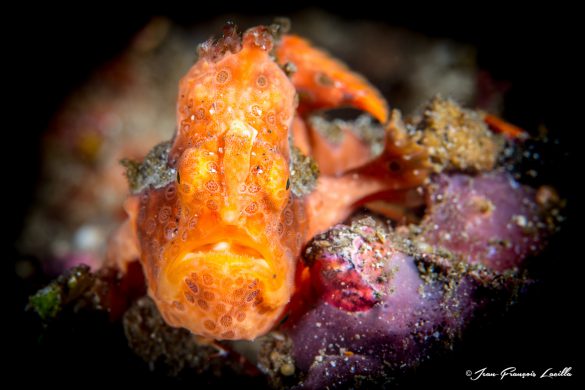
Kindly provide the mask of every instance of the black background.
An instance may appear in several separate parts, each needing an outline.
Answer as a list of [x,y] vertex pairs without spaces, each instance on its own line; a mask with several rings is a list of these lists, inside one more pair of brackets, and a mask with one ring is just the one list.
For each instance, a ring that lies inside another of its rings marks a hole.
[[[583,45],[577,35],[581,30],[574,9],[529,6],[513,10],[507,4],[484,3],[457,7],[389,4],[387,10],[369,3],[320,7],[349,19],[356,18],[371,19],[415,30],[432,36],[447,37],[477,46],[481,67],[488,70],[496,79],[509,81],[512,86],[507,96],[504,117],[526,129],[535,129],[543,122],[559,140],[567,157],[555,157],[544,175],[558,187],[569,202],[567,223],[535,267],[535,272],[542,280],[514,310],[477,332],[472,332],[453,353],[423,366],[407,385],[437,385],[462,384],[468,387],[533,385],[563,387],[574,384],[583,374],[577,359],[581,342],[582,321],[578,319],[584,306],[580,300],[581,263],[585,260],[578,246],[577,225],[582,215],[578,211],[577,181],[582,177],[575,156],[584,123],[575,103],[581,103],[576,62]],[[122,10],[116,6],[93,3],[68,7],[40,9],[36,6],[4,13],[4,64],[10,68],[4,74],[4,84],[9,86],[4,97],[9,103],[3,145],[7,185],[9,220],[8,228],[9,250],[6,262],[11,283],[8,295],[12,310],[9,319],[17,326],[16,337],[7,336],[7,346],[14,341],[18,352],[15,370],[10,370],[22,382],[59,383],[68,387],[82,378],[91,382],[149,384],[166,380],[159,378],[153,379],[139,362],[121,349],[125,342],[110,333],[90,335],[92,340],[85,345],[63,345],[50,351],[35,349],[27,319],[22,312],[28,290],[13,275],[13,260],[18,256],[13,246],[22,226],[22,219],[34,194],[39,166],[39,137],[67,94],[86,80],[93,70],[122,51],[134,33],[154,15],[160,14],[187,25],[226,13],[237,14],[286,15],[304,8],[306,4],[300,2],[254,6],[248,3],[231,6],[223,2],[215,9],[208,11],[194,1],[193,5],[161,10],[151,9],[142,5]],[[572,367],[573,378],[561,378],[553,380],[523,380],[469,382],[463,372],[487,367],[496,370],[515,365],[521,371]],[[91,339],[88,335],[75,335],[74,340]],[[82,357],[71,352],[87,352]]]

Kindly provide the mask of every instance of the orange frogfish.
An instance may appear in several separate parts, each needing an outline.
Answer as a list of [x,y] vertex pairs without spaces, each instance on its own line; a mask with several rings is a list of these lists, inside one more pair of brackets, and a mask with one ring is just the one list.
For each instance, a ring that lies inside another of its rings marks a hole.
[[[279,322],[295,289],[296,265],[303,245],[315,234],[344,219],[364,199],[371,200],[376,193],[400,203],[416,202],[419,197],[414,189],[427,177],[426,156],[423,150],[408,140],[396,113],[389,115],[386,103],[377,91],[364,79],[299,37],[285,34],[274,26],[261,26],[249,29],[241,37],[232,26],[227,26],[223,37],[200,45],[198,60],[180,82],[177,109],[177,131],[164,157],[166,179],[163,183],[145,185],[134,193],[125,204],[129,217],[110,244],[109,257],[123,269],[125,263],[137,259],[141,262],[150,294],[168,325],[185,328],[198,335],[215,339],[252,339],[267,332]],[[364,161],[365,148],[353,137],[346,137],[346,142],[327,155],[332,169],[323,170],[312,193],[296,195],[291,191],[291,148],[293,144],[308,155],[330,147],[312,131],[305,120],[311,110],[350,106],[367,111],[386,127],[386,149],[381,155],[357,167],[349,161],[354,157]]]

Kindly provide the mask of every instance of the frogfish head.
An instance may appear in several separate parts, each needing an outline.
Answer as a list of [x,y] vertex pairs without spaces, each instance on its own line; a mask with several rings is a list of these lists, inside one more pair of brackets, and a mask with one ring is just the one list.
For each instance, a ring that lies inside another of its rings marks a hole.
[[289,189],[290,168],[289,131],[296,109],[295,90],[287,76],[268,53],[273,45],[266,29],[259,27],[246,32],[241,42],[235,45],[233,35],[226,50],[215,50],[213,56],[202,56],[181,81],[177,109],[177,131],[169,155],[168,165],[178,173],[176,180],[161,188],[150,188],[143,193],[136,224],[142,262],[150,294],[164,318],[170,325],[186,328],[196,334],[216,339],[252,339],[270,330],[279,319],[292,294],[296,260],[303,240],[304,213],[301,201],[293,197]]

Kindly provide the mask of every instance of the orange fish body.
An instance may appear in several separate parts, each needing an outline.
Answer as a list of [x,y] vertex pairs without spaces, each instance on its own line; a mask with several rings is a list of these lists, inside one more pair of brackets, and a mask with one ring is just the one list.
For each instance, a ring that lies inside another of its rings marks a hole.
[[[176,180],[158,188],[150,186],[127,200],[126,207],[130,218],[121,228],[110,245],[108,258],[124,270],[126,262],[140,258],[150,294],[168,325],[187,328],[195,334],[215,339],[252,339],[269,331],[278,322],[294,291],[296,263],[302,246],[311,235],[339,222],[354,208],[354,201],[374,190],[384,189],[386,185],[364,185],[370,179],[351,172],[351,176],[319,180],[315,192],[304,198],[296,197],[290,190],[290,137],[293,132],[298,145],[305,143],[304,151],[311,152],[303,119],[312,109],[349,105],[366,110],[383,122],[388,118],[387,106],[380,94],[361,77],[296,36],[285,36],[275,44],[274,30],[260,25],[249,30],[240,38],[232,27],[227,27],[219,42],[209,41],[200,46],[200,58],[180,82],[177,110],[177,131],[168,154],[167,169],[176,173]],[[288,61],[296,65],[298,73],[291,78],[282,69]],[[277,54],[280,65],[272,57]]]
[[244,36],[241,46],[217,59],[202,56],[181,81],[177,108],[178,130],[169,155],[169,164],[177,170],[177,181],[157,190],[150,189],[143,199],[136,223],[142,263],[151,295],[169,325],[184,327],[196,334],[218,339],[250,339],[269,330],[282,312],[292,293],[296,258],[303,240],[298,200],[293,200],[289,187],[290,150],[288,132],[295,114],[295,89],[286,75],[270,56],[271,41],[262,27],[248,31]]

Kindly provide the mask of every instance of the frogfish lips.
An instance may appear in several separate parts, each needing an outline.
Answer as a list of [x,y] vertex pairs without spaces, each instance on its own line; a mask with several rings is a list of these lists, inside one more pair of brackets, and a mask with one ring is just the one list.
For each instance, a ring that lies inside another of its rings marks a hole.
[[152,285],[150,293],[156,300],[162,315],[170,325],[187,328],[195,334],[216,339],[253,339],[259,334],[267,332],[280,315],[288,300],[286,275],[279,275],[284,271],[277,266],[282,259],[276,259],[269,250],[226,237],[222,240],[193,248],[179,256],[160,271],[158,286]]

